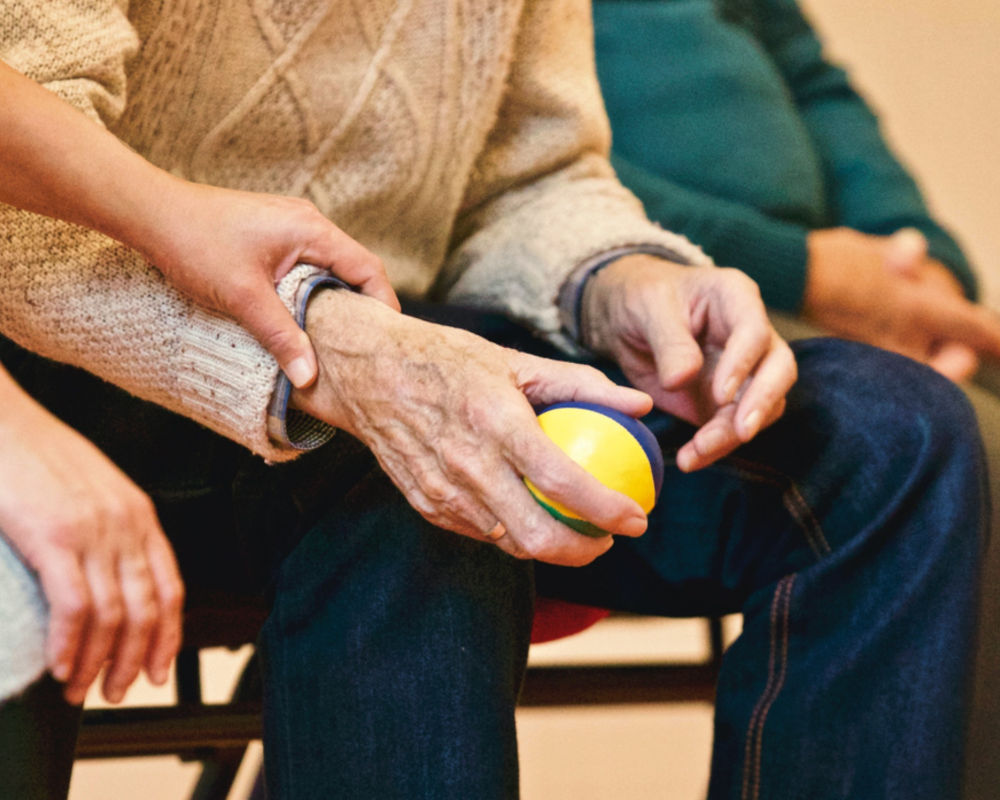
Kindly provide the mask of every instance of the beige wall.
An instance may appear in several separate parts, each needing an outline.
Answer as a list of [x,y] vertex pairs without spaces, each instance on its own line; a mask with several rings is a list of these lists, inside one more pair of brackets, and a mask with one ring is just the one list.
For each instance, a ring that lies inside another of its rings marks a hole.
[[883,125],[897,152],[917,176],[937,216],[959,236],[982,278],[984,300],[1000,310],[1000,35],[1000,4],[992,0],[802,0],[825,39],[831,56],[850,69],[855,82],[882,117]]

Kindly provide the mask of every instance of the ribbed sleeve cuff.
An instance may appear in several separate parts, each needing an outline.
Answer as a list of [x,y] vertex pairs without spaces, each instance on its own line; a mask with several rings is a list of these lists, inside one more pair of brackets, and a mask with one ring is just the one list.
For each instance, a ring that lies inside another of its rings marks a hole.
[[[276,386],[268,411],[268,434],[272,442],[280,447],[303,451],[314,449],[329,441],[336,431],[333,427],[307,414],[287,407],[291,391],[291,383],[285,374],[279,371]],[[318,273],[308,277],[298,286],[293,297],[287,302],[297,323],[304,328],[306,311],[312,294],[319,288],[351,288],[345,282],[327,273]]]
[[681,264],[710,265],[712,260],[686,238],[659,227],[646,218],[637,199],[614,180],[606,161],[593,157],[592,162],[581,162],[516,193],[517,197],[497,202],[481,215],[479,228],[450,258],[446,269],[452,282],[443,281],[448,301],[499,311],[523,323],[569,353],[578,352],[578,346],[566,330],[559,307],[559,297],[568,278],[582,265],[616,250],[639,252],[644,248],[654,248]]
[[[269,461],[278,462],[292,460],[303,450],[317,447],[333,435],[333,428],[298,413],[289,414],[287,408],[289,389],[283,383],[286,379],[273,358],[249,333],[231,321],[200,308],[191,308],[191,318],[181,334],[181,364],[178,370],[181,413],[199,420],[210,420],[214,429],[240,442]],[[301,325],[309,295],[318,285],[337,282],[327,272],[308,265],[298,265],[278,285],[278,296]]]
[[580,344],[580,321],[584,290],[589,279],[600,270],[617,260],[629,255],[646,254],[683,264],[690,265],[690,261],[679,255],[676,251],[657,245],[638,245],[616,248],[588,259],[578,266],[564,282],[559,295],[559,312],[563,327],[569,337]]

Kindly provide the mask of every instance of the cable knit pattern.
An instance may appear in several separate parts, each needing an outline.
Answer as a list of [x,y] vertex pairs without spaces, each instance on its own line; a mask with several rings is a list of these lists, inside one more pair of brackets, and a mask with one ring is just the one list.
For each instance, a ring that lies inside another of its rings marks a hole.
[[[690,263],[708,261],[696,247],[646,221],[636,200],[617,183],[606,160],[609,136],[594,72],[588,0],[144,0],[139,1],[1,0],[0,56],[100,121],[149,160],[181,176],[217,185],[306,196],[346,231],[384,258],[396,289],[451,298],[510,313],[558,341],[557,291],[576,265],[606,250],[628,244],[662,244]],[[234,323],[189,304],[134,252],[93,232],[0,206],[0,327],[19,343],[50,357],[82,366],[130,391],[195,419],[276,461],[295,455],[266,439],[266,412],[278,371],[273,359]],[[282,297],[292,298],[303,273],[296,270],[281,287]]]

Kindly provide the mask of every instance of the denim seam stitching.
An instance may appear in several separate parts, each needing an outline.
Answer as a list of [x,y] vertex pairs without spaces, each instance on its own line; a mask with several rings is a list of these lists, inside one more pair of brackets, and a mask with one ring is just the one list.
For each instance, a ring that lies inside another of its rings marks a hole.
[[[790,596],[797,575],[793,574],[781,579],[775,590],[771,610],[771,629],[768,671],[768,681],[751,717],[747,733],[741,800],[759,800],[760,792],[763,731],[767,716],[784,685],[787,669],[789,634]],[[780,651],[780,666],[774,668]],[[781,629],[780,641],[778,635],[779,621]]]
[[[725,460],[732,464],[731,468],[740,476],[773,486],[782,491],[782,502],[789,514],[805,536],[807,543],[817,557],[821,558],[830,554],[832,550],[818,520],[793,479],[762,464],[730,456]],[[724,462],[718,465],[724,467]]]

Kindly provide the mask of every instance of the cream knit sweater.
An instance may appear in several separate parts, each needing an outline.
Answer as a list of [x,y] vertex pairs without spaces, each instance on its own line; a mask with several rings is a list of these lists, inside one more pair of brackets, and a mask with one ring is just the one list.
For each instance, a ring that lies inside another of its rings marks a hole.
[[[211,184],[307,197],[345,230],[383,258],[396,289],[458,300],[507,312],[556,341],[562,336],[556,304],[559,289],[574,267],[602,252],[624,245],[660,244],[690,263],[708,261],[696,247],[646,221],[636,200],[617,183],[605,157],[610,139],[592,61],[589,0],[136,0],[44,0],[0,0],[0,57],[100,121],[149,160],[183,177]],[[273,460],[295,455],[267,439],[264,419],[277,376],[276,362],[237,325],[193,305],[164,283],[159,273],[132,250],[91,231],[0,206],[0,330],[23,345],[49,357],[84,367],[109,381],[198,421]],[[290,301],[307,270],[299,269],[281,283],[281,295]]]

